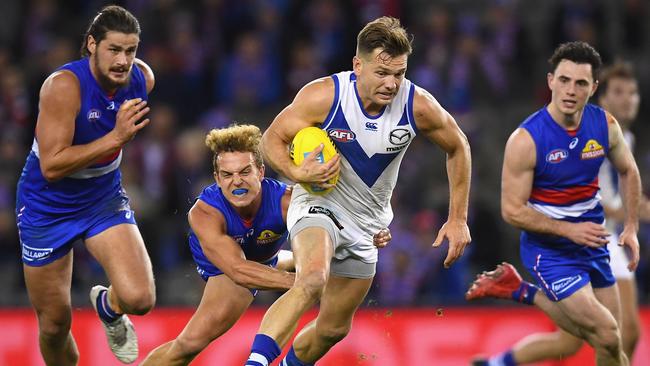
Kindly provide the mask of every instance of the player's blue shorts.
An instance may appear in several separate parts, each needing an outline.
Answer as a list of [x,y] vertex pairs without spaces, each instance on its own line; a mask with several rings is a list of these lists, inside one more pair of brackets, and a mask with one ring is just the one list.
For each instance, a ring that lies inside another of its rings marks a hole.
[[97,206],[71,215],[47,215],[29,211],[21,202],[17,202],[16,217],[22,251],[22,262],[30,266],[42,266],[52,262],[66,255],[72,248],[73,243],[77,240],[89,238],[98,234],[113,226],[126,223],[135,225],[134,212],[130,209],[128,197],[123,193],[121,193],[114,198],[99,202]]
[[[215,266],[207,259],[203,253],[197,253],[194,251],[192,251],[192,255],[196,264],[197,264],[196,269],[198,273],[205,282],[211,277],[218,276],[225,273]],[[278,261],[278,257],[277,253],[274,257],[264,262],[260,262],[261,264],[270,266],[274,268],[277,266]],[[257,289],[249,289],[253,296],[256,296],[258,291]]]
[[559,301],[570,296],[578,290],[589,283],[595,288],[604,288],[616,284],[609,262],[610,258],[606,247],[598,248],[592,248],[584,246],[576,246],[572,248],[555,248],[551,246],[522,240],[520,247],[521,259],[524,265],[550,300]]

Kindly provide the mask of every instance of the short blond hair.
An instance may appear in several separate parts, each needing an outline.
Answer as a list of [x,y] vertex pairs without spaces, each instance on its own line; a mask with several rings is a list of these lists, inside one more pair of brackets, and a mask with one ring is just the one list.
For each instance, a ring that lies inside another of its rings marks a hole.
[[262,154],[259,147],[262,135],[260,129],[254,125],[245,124],[241,125],[237,124],[233,124],[228,127],[217,129],[212,129],[207,135],[205,139],[206,146],[210,148],[214,154],[213,159],[213,166],[216,172],[218,169],[217,158],[220,153],[227,152],[249,152],[253,154],[256,165],[259,167],[263,167],[263,161]]

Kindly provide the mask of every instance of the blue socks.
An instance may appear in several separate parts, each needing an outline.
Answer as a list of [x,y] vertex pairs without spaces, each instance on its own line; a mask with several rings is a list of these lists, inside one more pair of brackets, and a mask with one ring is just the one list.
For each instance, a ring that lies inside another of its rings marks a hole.
[[107,323],[111,323],[120,318],[122,315],[115,312],[110,306],[108,299],[108,290],[103,290],[97,298],[96,303],[97,312],[101,320]]
[[488,361],[488,365],[491,366],[518,366],[515,362],[514,357],[512,350],[509,350],[506,352],[493,357]]
[[270,337],[264,334],[257,334],[254,339],[250,355],[245,365],[248,366],[268,366],[281,354],[281,350],[277,343]]
[[292,346],[290,350],[287,354],[284,359],[280,364],[279,366],[314,366],[314,364],[306,363],[298,359],[295,353],[293,346]]
[[534,298],[536,293],[539,289],[531,283],[524,281],[522,281],[520,286],[517,290],[512,293],[512,298],[516,301],[524,304],[533,305],[534,303]]

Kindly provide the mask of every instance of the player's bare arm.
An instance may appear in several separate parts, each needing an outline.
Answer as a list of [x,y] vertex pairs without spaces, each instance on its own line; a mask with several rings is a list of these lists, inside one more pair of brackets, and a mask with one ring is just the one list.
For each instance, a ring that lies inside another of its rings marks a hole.
[[609,235],[603,225],[591,222],[571,223],[550,218],[527,205],[532,190],[536,157],[531,151],[536,151],[535,143],[530,135],[525,129],[519,128],[513,132],[506,145],[502,175],[501,209],[504,220],[510,224],[520,229],[543,234],[561,236],[569,239],[576,243],[592,247],[602,247],[608,243],[607,236]]
[[632,255],[628,269],[635,270],[638,264],[639,258],[639,245],[637,235],[638,230],[639,208],[641,196],[641,188],[640,175],[632,154],[625,142],[622,131],[617,121],[612,115],[608,114],[609,153],[608,158],[617,171],[620,177],[620,183],[623,200],[623,205],[625,209],[624,230],[619,236],[619,245],[624,245],[629,247]]
[[267,130],[263,134],[261,146],[265,161],[275,170],[281,173],[293,181],[299,183],[324,183],[338,174],[340,157],[337,155],[325,164],[318,163],[316,157],[322,148],[313,151],[300,166],[295,166],[289,156],[287,148],[299,130],[307,127],[319,125],[326,118],[334,99],[334,81],[330,78],[322,78],[309,83],[299,91],[292,103],[283,110],[274,120]]
[[447,153],[447,168],[450,190],[449,218],[439,232],[433,244],[434,248],[440,246],[445,238],[449,241],[449,247],[448,254],[443,265],[447,268],[462,255],[467,244],[472,240],[467,225],[467,218],[471,172],[471,155],[469,143],[466,137],[450,114],[442,108],[432,95],[423,89],[416,88],[413,107],[416,126],[428,139],[442,148]]
[[278,290],[286,290],[293,285],[295,276],[294,274],[283,271],[246,259],[239,245],[226,233],[225,220],[223,216],[219,211],[198,199],[189,212],[188,219],[191,227],[197,236],[204,252],[208,259],[238,285],[248,288]]
[[39,114],[36,127],[36,137],[38,141],[41,170],[45,178],[49,181],[55,181],[93,164],[97,160],[120,149],[124,144],[132,139],[136,132],[148,124],[148,119],[136,124],[149,110],[145,102],[139,99],[133,99],[122,104],[118,113],[115,129],[108,134],[90,143],[82,145],[72,145],[75,125],[75,119],[80,109],[80,91],[78,79],[70,71],[58,71],[46,79],[40,91]]
[[147,93],[148,94],[152,91],[155,85],[155,77],[152,69],[143,61],[141,59],[135,58],[134,63],[143,73],[146,81],[146,85]]

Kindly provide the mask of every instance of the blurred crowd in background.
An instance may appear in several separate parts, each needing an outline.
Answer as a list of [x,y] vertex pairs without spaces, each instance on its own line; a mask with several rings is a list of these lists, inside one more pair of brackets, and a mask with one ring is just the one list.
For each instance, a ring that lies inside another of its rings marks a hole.
[[[315,78],[350,69],[358,31],[368,21],[385,14],[398,17],[414,38],[414,51],[409,59],[408,78],[431,92],[456,119],[469,138],[473,153],[472,191],[469,220],[473,241],[460,261],[446,271],[441,264],[447,249],[433,250],[430,246],[447,213],[448,191],[444,154],[420,136],[408,150],[392,200],[396,218],[391,226],[393,240],[389,247],[381,250],[377,276],[366,306],[418,306],[465,305],[463,294],[475,274],[507,259],[519,266],[518,231],[504,224],[500,214],[500,172],[505,140],[524,118],[547,103],[550,97],[546,84],[547,60],[559,42],[584,39],[598,49],[607,64],[619,58],[632,62],[639,78],[642,98],[640,117],[631,129],[637,134],[637,159],[648,194],[650,190],[650,147],[643,138],[649,133],[650,92],[650,3],[643,0],[555,0],[551,1],[511,0],[436,1],[418,0],[193,0],[132,0],[113,2],[130,10],[140,20],[142,31],[138,56],[150,65],[156,74],[156,86],[150,97],[152,123],[127,146],[122,164],[123,180],[154,266],[159,305],[197,305],[204,283],[196,273],[187,243],[187,212],[201,188],[212,182],[211,156],[203,141],[209,129],[227,126],[233,121],[256,124],[264,129],[304,84]],[[20,248],[15,223],[15,187],[31,144],[38,111],[38,92],[43,80],[57,67],[78,57],[83,34],[93,16],[108,2],[92,0],[3,0],[0,15],[0,289],[0,306],[24,306],[29,303],[23,282]],[[87,306],[87,292],[94,283],[106,283],[102,270],[79,242],[74,252],[73,306]],[[639,236],[642,249],[638,277],[641,302],[650,303],[650,227],[643,224]],[[258,297],[257,303],[269,303],[277,295],[266,293]]]

